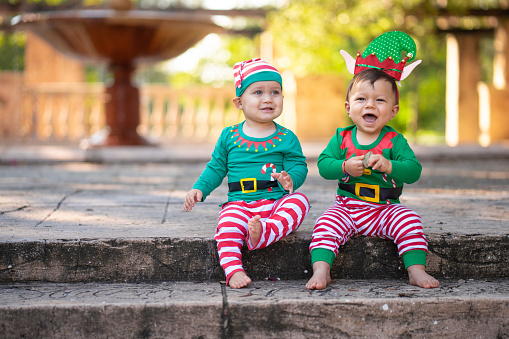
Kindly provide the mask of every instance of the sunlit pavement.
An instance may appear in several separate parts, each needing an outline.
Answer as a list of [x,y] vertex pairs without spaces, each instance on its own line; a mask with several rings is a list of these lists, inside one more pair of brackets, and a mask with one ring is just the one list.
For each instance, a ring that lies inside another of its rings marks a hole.
[[[47,331],[67,338],[73,330],[86,331],[70,320],[56,329],[52,319],[70,308],[78,316],[95,315],[99,320],[102,307],[109,306],[112,319],[120,320],[125,312],[139,315],[139,304],[159,322],[159,327],[147,323],[154,336],[163,336],[187,324],[189,337],[235,331],[254,334],[247,309],[280,314],[285,320],[257,318],[259,335],[269,337],[277,325],[295,337],[310,337],[319,325],[322,335],[340,330],[345,333],[369,335],[374,327],[383,325],[387,336],[400,336],[420,330],[425,334],[444,333],[452,328],[467,329],[463,319],[477,319],[477,325],[464,334],[479,333],[494,337],[508,335],[509,321],[508,258],[509,252],[509,147],[413,147],[424,168],[418,183],[405,186],[402,201],[421,215],[430,246],[427,270],[442,281],[440,289],[424,290],[408,285],[393,243],[357,237],[344,247],[332,273],[335,282],[323,291],[307,292],[303,286],[311,273],[307,249],[315,219],[333,202],[336,182],[323,180],[318,174],[315,161],[324,144],[303,144],[304,153],[308,157],[309,175],[300,191],[307,195],[312,206],[310,213],[298,231],[268,249],[244,253],[245,268],[254,281],[247,289],[233,290],[219,283],[224,278],[218,262],[213,238],[220,204],[226,197],[225,183],[213,192],[209,198],[190,212],[182,211],[183,198],[203,169],[214,145],[166,145],[158,147],[127,147],[81,150],[77,147],[56,145],[4,146],[0,148],[0,276],[2,283],[0,293],[0,313],[6,315],[1,325],[10,329],[11,338],[29,334],[43,336]],[[377,309],[399,317],[372,318],[363,325],[350,315],[362,313],[364,309]],[[42,322],[16,330],[27,312],[35,312]],[[112,333],[99,323],[87,326],[90,333],[122,334],[119,327]],[[307,316],[306,307],[330,320],[317,323]],[[299,333],[280,324],[293,318],[301,325]],[[409,315],[424,310],[436,316],[423,315],[418,321]],[[133,324],[125,325],[124,331],[144,331]],[[342,316],[343,322],[336,324],[328,316]],[[53,315],[35,310],[53,307]],[[174,319],[176,309],[180,309],[181,323]],[[225,307],[229,307],[229,318],[225,316]]]

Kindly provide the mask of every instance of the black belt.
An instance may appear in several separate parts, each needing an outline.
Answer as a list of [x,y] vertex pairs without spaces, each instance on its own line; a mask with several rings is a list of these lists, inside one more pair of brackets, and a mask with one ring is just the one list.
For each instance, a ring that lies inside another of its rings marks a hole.
[[239,180],[241,182],[234,182],[228,183],[229,192],[240,191],[244,193],[249,193],[258,191],[266,189],[270,187],[278,187],[277,181],[262,180],[258,180],[255,178],[247,178]]
[[361,184],[363,183],[348,184],[338,183],[339,188],[343,190],[353,194],[366,201],[378,203],[381,201],[385,201],[389,199],[397,200],[402,193],[402,186],[394,188],[383,188],[377,185]]

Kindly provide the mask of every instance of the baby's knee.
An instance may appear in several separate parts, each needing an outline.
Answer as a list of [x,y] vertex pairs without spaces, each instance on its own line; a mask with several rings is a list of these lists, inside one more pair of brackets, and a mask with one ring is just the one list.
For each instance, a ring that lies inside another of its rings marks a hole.
[[285,208],[289,208],[294,210],[298,212],[299,210],[303,213],[307,214],[310,208],[310,204],[308,198],[304,194],[297,192],[295,192],[284,197],[280,206]]
[[309,201],[306,195],[302,193],[298,192],[294,192],[294,193],[287,195],[287,197],[293,199],[297,199],[306,205],[309,206]]

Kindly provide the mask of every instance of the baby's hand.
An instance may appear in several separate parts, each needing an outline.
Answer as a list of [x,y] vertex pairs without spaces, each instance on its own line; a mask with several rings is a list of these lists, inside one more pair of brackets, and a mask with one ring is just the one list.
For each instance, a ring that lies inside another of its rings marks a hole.
[[194,206],[195,202],[200,202],[203,198],[203,194],[200,190],[196,189],[191,189],[187,194],[185,198],[184,206],[184,210],[187,211],[191,211]]
[[369,157],[368,164],[373,170],[378,170],[387,174],[390,174],[392,171],[392,162],[381,155],[379,154],[374,154]]
[[358,177],[362,175],[364,172],[364,167],[363,163],[364,155],[360,155],[362,156],[357,156],[349,158],[350,159],[345,160],[344,164],[344,168],[345,172],[354,177]]
[[281,173],[271,173],[272,177],[277,179],[281,186],[291,194],[293,193],[293,181],[289,174],[285,171],[281,171]]

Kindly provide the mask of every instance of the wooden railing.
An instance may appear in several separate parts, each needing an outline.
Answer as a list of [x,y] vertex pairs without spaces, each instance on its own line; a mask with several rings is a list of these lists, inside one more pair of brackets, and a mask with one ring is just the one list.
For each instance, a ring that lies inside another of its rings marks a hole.
[[234,91],[230,88],[193,88],[182,90],[175,90],[163,85],[152,85],[141,87],[141,122],[139,130],[140,135],[148,135],[165,139],[175,139],[191,141],[211,141],[217,139],[222,129],[226,126],[234,124],[242,120],[242,113],[233,105],[232,100]]
[[[233,90],[230,88],[197,88],[177,90],[165,85],[147,85],[140,87],[140,124],[138,131],[140,135],[167,140],[178,140],[186,142],[208,142],[216,139],[223,127],[239,122],[242,118],[241,112],[232,104]],[[19,137],[45,141],[75,141],[89,137],[104,128],[104,104],[107,99],[103,84],[65,83],[45,83],[23,90],[20,107],[21,125],[19,129],[23,131]]]
[[23,117],[28,118],[24,122],[26,131],[30,131],[28,137],[43,141],[49,140],[56,141],[72,141],[87,137],[104,128],[104,107],[105,97],[103,93],[104,88],[101,84],[87,85],[79,83],[49,83],[35,86],[25,90],[23,97]]

